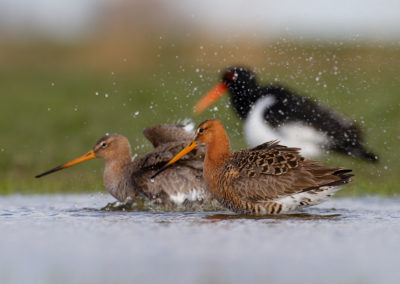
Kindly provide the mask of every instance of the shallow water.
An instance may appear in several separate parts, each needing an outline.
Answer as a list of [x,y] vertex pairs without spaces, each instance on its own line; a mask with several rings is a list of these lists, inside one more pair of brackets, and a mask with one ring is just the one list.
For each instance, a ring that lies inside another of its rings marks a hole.
[[109,195],[98,194],[94,195],[62,195],[6,196],[0,197],[0,283],[141,283],[145,282],[180,283],[347,283],[400,283],[400,199],[361,198],[357,199],[334,199],[320,205],[292,215],[268,217],[256,217],[240,216],[224,212],[192,213],[177,212],[167,213],[137,212],[107,212],[98,210],[113,200]]

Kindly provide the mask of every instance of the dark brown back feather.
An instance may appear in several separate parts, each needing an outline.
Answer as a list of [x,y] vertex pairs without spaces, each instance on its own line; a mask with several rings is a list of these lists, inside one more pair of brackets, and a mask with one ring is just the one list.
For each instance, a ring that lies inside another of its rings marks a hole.
[[[176,125],[157,125],[144,129],[144,136],[155,146],[154,150],[142,156],[135,159],[131,165],[131,179],[137,189],[150,198],[162,198],[162,196],[176,196],[180,194],[189,194],[193,189],[203,193],[205,203],[212,197],[207,190],[202,177],[202,173],[205,154],[205,146],[201,146],[186,155],[180,160],[159,175],[161,176],[151,182],[150,178],[153,174],[182,150],[194,137],[194,132],[187,132],[182,126]],[[167,200],[162,201],[167,203]]]
[[[170,160],[176,155],[188,144],[189,140],[176,142],[171,142],[159,145],[152,151],[138,158],[132,163],[135,168],[147,169],[148,168],[158,169]],[[195,164],[195,160],[201,163],[200,168],[202,168],[205,154],[205,147],[201,146],[191,152],[183,157],[182,159],[177,162],[175,167],[178,166],[188,164]]]
[[147,128],[143,130],[144,136],[152,143],[155,148],[163,144],[171,142],[179,142],[192,140],[194,136],[194,132],[190,132],[186,131],[184,125],[156,125]]
[[284,196],[302,192],[318,188],[324,186],[333,186],[349,182],[352,175],[348,173],[352,170],[345,170],[338,168],[320,165],[316,161],[304,159],[299,153],[299,148],[291,148],[279,145],[277,141],[271,141],[248,150],[244,150],[231,153],[230,161],[225,165],[226,178],[220,181],[224,183],[229,183],[228,187],[232,190],[235,195],[241,199],[256,202],[269,201]]

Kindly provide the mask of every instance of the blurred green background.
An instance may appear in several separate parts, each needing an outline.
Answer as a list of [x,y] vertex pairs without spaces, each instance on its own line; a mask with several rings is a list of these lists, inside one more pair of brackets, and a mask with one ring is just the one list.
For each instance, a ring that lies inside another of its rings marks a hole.
[[194,116],[191,109],[197,100],[219,80],[221,70],[230,65],[241,64],[256,68],[259,81],[265,83],[273,81],[312,97],[358,123],[364,131],[368,148],[380,155],[380,163],[373,164],[333,154],[323,158],[323,163],[354,169],[355,175],[354,182],[341,191],[341,195],[378,194],[395,194],[400,192],[400,43],[397,39],[351,36],[346,37],[302,36],[295,32],[268,34],[256,32],[246,32],[216,34],[207,32],[196,17],[176,18],[173,9],[165,10],[160,0],[133,4],[128,1],[116,1],[117,4],[105,7],[97,4],[97,13],[88,30],[75,36],[68,35],[60,37],[40,34],[25,27],[21,30],[0,29],[0,194],[23,193],[75,192],[103,191],[102,176],[104,161],[94,160],[51,175],[41,179],[34,179],[35,175],[74,158],[88,151],[100,137],[107,133],[119,133],[129,137],[135,154],[140,155],[152,149],[141,133],[145,127],[162,123],[182,123],[191,118],[196,124],[210,117],[218,118],[226,125],[234,150],[246,147],[243,137],[241,122],[233,111],[226,96],[201,116]]

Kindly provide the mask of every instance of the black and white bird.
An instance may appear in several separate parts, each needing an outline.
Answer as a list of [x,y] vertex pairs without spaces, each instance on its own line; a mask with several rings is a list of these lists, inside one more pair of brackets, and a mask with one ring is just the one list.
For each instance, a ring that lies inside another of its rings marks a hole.
[[299,95],[286,88],[272,84],[264,86],[258,85],[254,73],[245,67],[231,67],[224,71],[222,81],[201,99],[195,106],[195,112],[200,113],[214,102],[228,90],[230,94],[232,105],[237,113],[244,121],[244,133],[248,144],[253,147],[271,140],[279,140],[282,145],[301,148],[301,153],[308,158],[319,157],[322,153],[330,150],[371,161],[377,161],[378,156],[367,150],[363,143],[361,131],[357,125],[340,115],[308,98]]

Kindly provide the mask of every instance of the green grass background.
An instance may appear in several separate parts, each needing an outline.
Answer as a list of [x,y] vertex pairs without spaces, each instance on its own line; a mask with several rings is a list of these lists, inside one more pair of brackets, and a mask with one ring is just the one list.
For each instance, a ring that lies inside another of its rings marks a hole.
[[380,161],[377,165],[333,154],[323,158],[321,162],[353,169],[355,174],[354,182],[341,191],[342,195],[376,194],[383,195],[400,193],[400,49],[398,44],[382,43],[335,43],[275,41],[248,47],[245,42],[223,46],[218,43],[205,44],[200,42],[184,43],[171,40],[138,47],[134,45],[122,51],[115,50],[97,51],[97,57],[93,56],[90,48],[57,46],[46,43],[23,46],[0,46],[0,130],[0,193],[103,192],[102,177],[104,161],[94,160],[36,180],[35,175],[74,158],[88,151],[100,137],[107,133],[119,133],[128,137],[136,154],[143,154],[152,148],[142,135],[142,131],[145,127],[161,123],[178,123],[189,117],[197,124],[203,120],[212,117],[220,119],[226,127],[234,150],[245,147],[241,122],[231,108],[227,95],[216,104],[218,111],[211,109],[197,117],[192,114],[192,108],[196,101],[218,81],[220,74],[218,70],[232,64],[242,64],[256,67],[260,83],[276,81],[301,93],[312,97],[358,123],[363,129],[368,147],[380,156]]

